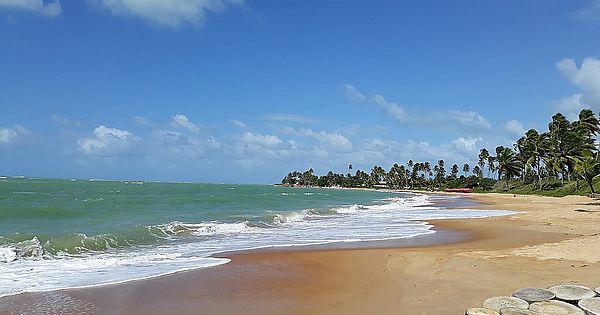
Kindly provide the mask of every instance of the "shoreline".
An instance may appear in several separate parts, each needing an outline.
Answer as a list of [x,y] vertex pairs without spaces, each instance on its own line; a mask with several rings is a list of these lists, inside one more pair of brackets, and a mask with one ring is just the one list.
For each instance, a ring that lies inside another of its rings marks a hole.
[[[510,294],[515,288],[527,286],[548,286],[564,281],[572,281],[594,287],[600,285],[600,278],[593,284],[594,275],[600,274],[599,257],[593,250],[599,243],[593,218],[600,219],[600,213],[573,211],[578,208],[600,211],[600,207],[586,197],[576,196],[560,198],[495,194],[469,194],[465,197],[482,203],[475,208],[526,211],[510,216],[480,219],[430,220],[437,230],[451,230],[472,233],[470,238],[450,244],[438,244],[422,247],[402,247],[347,249],[303,249],[228,253],[226,257],[233,260],[228,264],[176,273],[161,277],[108,286],[50,292],[73,300],[74,305],[87,305],[99,313],[160,314],[166,311],[183,314],[194,313],[200,308],[203,314],[231,314],[241,312],[248,314],[426,314],[462,313],[468,306],[478,306],[485,297]],[[8,297],[7,304],[27,302],[47,293],[27,293],[21,295]],[[572,253],[574,247],[583,249],[577,256]],[[579,227],[577,232],[572,227],[575,223]]]

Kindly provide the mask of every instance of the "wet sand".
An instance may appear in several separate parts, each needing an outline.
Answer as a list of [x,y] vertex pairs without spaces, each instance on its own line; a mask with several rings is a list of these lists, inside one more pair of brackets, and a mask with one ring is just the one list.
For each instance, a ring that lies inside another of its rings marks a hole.
[[311,248],[288,250],[239,252],[223,255],[232,259],[231,263],[215,267],[185,272],[157,278],[92,288],[19,295],[0,300],[0,313],[15,314],[27,313],[35,301],[48,300],[44,309],[69,314],[463,314],[466,307],[479,305],[485,297],[509,294],[517,288],[528,286],[544,287],[561,283],[577,283],[594,287],[600,286],[600,207],[591,199],[579,196],[560,198],[495,194],[474,194],[468,197],[482,203],[475,208],[523,211],[512,216],[496,218],[431,221],[438,230],[451,230],[454,243],[416,247],[412,246],[353,249]]

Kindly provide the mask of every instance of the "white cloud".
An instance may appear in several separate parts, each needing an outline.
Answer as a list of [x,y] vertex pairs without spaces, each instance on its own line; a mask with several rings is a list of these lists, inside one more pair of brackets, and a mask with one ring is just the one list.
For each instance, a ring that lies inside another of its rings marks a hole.
[[347,138],[339,133],[322,131],[315,131],[311,129],[307,129],[303,128],[297,130],[291,127],[285,127],[280,129],[280,131],[289,134],[298,136],[309,137],[315,139],[320,145],[320,149],[324,151],[329,151],[346,152],[352,150],[352,142]]
[[244,129],[248,128],[248,125],[242,121],[234,119],[228,119],[227,122],[236,126],[240,128]]
[[61,5],[59,0],[46,0],[48,1],[40,0],[0,0],[0,9],[3,8],[28,11],[37,13],[42,14],[48,16],[58,16],[61,12]]
[[241,140],[243,142],[247,144],[256,144],[264,146],[269,147],[275,146],[281,144],[283,141],[279,138],[277,136],[271,135],[265,135],[249,132],[247,132],[242,135]]
[[345,95],[350,99],[354,101],[361,102],[366,100],[366,97],[360,92],[352,85],[348,84],[343,84],[342,86],[344,90]]
[[180,114],[178,114],[172,117],[171,124],[173,127],[180,128],[196,133],[200,130],[198,126],[192,122],[189,118],[184,115]]
[[[388,101],[381,95],[374,95],[370,98],[374,103],[386,111],[390,115],[401,122],[405,121],[407,117],[404,107],[397,104],[398,103]],[[358,90],[355,86],[348,84],[343,84],[342,87],[346,96],[350,99],[357,102],[363,102],[367,100],[366,96]]]
[[460,124],[465,127],[484,130],[485,129],[491,129],[491,125],[487,119],[476,112],[470,111],[463,111],[449,110],[451,111],[437,113],[439,114],[441,119],[446,119],[451,122],[456,122]]
[[283,121],[287,122],[304,123],[313,123],[317,121],[317,120],[312,118],[300,115],[291,114],[279,113],[272,113],[264,115],[263,114],[263,119],[271,121]]
[[374,95],[372,98],[375,103],[384,109],[393,117],[401,122],[405,121],[407,117],[404,107],[403,107],[399,105],[394,102],[390,102],[386,100],[383,96],[379,95]]
[[578,93],[571,96],[561,98],[561,99],[554,103],[559,111],[566,112],[578,112],[585,107],[582,101],[582,97],[583,95],[579,93]]
[[600,20],[600,0],[593,0],[592,2],[591,0],[589,6],[583,7],[577,10],[572,14],[575,19],[583,21],[595,21]]
[[51,117],[52,120],[57,123],[61,125],[68,126],[74,126],[78,127],[82,125],[82,123],[81,121],[69,119],[56,114],[52,114]]
[[188,158],[193,157],[204,156],[211,151],[213,151],[220,148],[221,144],[213,137],[205,139],[196,138],[184,133],[170,130],[156,130],[153,135],[154,147],[151,154],[159,154],[165,158],[169,159],[185,157]]
[[236,162],[240,164],[244,167],[251,167],[261,165],[269,165],[272,167],[274,162],[281,162],[283,157],[290,157],[290,148],[294,145],[293,143],[285,142],[275,135],[261,134],[249,132],[245,132],[244,134],[237,138],[237,142],[233,143],[229,148],[233,149],[226,152],[227,156],[231,158]]
[[16,131],[10,128],[0,128],[0,143],[8,143],[13,141],[17,136],[18,135]]
[[582,100],[583,95],[580,92],[571,96],[561,98],[561,99],[552,103],[553,107],[558,111],[562,113],[571,121],[577,120],[579,112],[586,107]]
[[133,120],[136,124],[143,125],[149,125],[151,124],[149,120],[145,117],[141,116],[135,116],[134,115]]
[[481,147],[481,143],[484,139],[481,137],[460,137],[451,141],[452,146],[457,149],[463,152],[470,153],[470,152],[474,153],[480,149]]
[[92,137],[79,140],[78,143],[79,150],[83,153],[89,155],[101,155],[105,156],[118,155],[127,153],[134,144],[141,140],[129,131],[106,127],[102,125],[94,129]]
[[525,133],[526,131],[522,124],[516,120],[511,120],[505,123],[504,127],[505,131],[512,137],[516,139],[522,137]]
[[352,150],[352,143],[349,139],[342,135],[338,133],[331,133],[323,131],[316,132],[310,129],[301,129],[300,132],[303,135],[312,137],[318,141],[322,145],[324,150],[339,151],[343,152]]
[[185,23],[188,23],[199,26],[204,24],[207,12],[223,12],[228,6],[235,5],[240,5],[244,4],[243,0],[94,0],[98,3],[110,10],[114,15],[125,16],[132,16],[143,19],[151,23],[171,27],[178,27]]
[[[388,114],[402,123],[408,122],[422,124],[432,124],[438,126],[453,126],[465,127],[470,130],[482,131],[491,129],[491,125],[488,120],[477,112],[452,110],[446,111],[424,112],[411,112],[409,116],[406,108],[394,102],[386,100],[384,96],[380,95],[375,95],[370,98],[374,103],[383,109],[388,112]],[[357,100],[362,100],[365,96],[357,90],[354,86],[345,83],[343,86],[347,97]]]
[[0,144],[7,144],[15,141],[18,137],[29,134],[29,132],[26,128],[21,125],[16,124],[12,127],[0,127]]
[[579,68],[573,59],[566,58],[561,60],[556,64],[556,68],[573,84],[583,91],[580,100],[593,106],[600,106],[600,59],[590,58],[586,58],[581,64]]

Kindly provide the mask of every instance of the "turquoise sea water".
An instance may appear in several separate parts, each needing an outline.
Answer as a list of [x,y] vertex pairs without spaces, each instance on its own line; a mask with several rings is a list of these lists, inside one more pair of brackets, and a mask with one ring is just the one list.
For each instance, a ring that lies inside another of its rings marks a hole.
[[132,280],[188,269],[227,263],[227,259],[209,258],[211,254],[225,251],[274,246],[290,246],[342,242],[353,242],[410,237],[433,233],[432,225],[417,220],[495,216],[507,213],[500,211],[453,210],[437,207],[429,196],[416,194],[316,188],[292,188],[252,185],[229,185],[120,181],[2,178],[0,182],[0,296],[22,292],[94,285]]

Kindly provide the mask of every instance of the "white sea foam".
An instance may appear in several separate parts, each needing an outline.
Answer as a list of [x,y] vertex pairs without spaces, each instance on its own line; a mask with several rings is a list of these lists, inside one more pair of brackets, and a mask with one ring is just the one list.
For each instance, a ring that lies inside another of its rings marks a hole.
[[197,223],[185,223],[176,221],[165,225],[152,226],[159,229],[166,235],[176,235],[184,233],[187,233],[200,236],[201,235],[205,236],[221,234],[225,234],[240,233],[246,231],[251,231],[253,228],[248,225],[248,222],[226,223],[217,222]]
[[17,258],[16,248],[13,246],[2,246],[4,247],[0,247],[0,262],[8,263],[9,262],[15,261]]
[[316,214],[310,210],[303,210],[301,211],[291,212],[283,215],[281,214],[276,214],[274,218],[273,219],[273,224],[279,225],[292,223],[295,222],[300,222],[304,220],[310,216]]
[[361,205],[355,204],[354,205],[343,207],[335,208],[332,210],[339,214],[346,214],[353,213],[357,213],[361,210],[365,210],[368,208],[366,207]]
[[473,218],[505,215],[511,213],[506,211],[450,209],[436,207],[429,196],[415,194],[383,199],[371,205],[356,204],[332,208],[329,212],[306,210],[273,214],[272,222],[266,222],[264,227],[254,226],[245,221],[239,222],[220,222],[216,221],[197,223],[176,222],[146,227],[151,234],[167,240],[160,245],[153,245],[118,248],[96,252],[83,252],[75,255],[60,253],[48,257],[35,250],[43,249],[36,238],[13,245],[0,246],[0,296],[15,294],[26,291],[42,291],[62,288],[81,287],[122,282],[151,277],[188,269],[212,266],[227,263],[227,259],[210,258],[212,254],[225,251],[270,247],[297,246],[338,242],[351,242],[406,238],[434,233],[432,225],[422,220],[453,218]]

